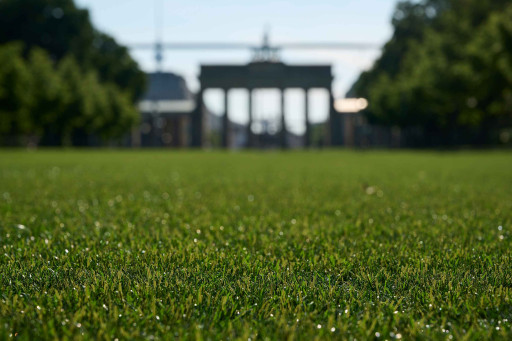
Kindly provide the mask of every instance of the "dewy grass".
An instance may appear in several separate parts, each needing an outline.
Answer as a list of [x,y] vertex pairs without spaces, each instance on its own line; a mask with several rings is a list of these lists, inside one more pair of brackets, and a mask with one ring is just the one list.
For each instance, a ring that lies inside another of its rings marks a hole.
[[510,339],[512,335],[512,154],[505,152],[355,152],[341,151],[272,153],[247,152],[83,151],[1,151],[0,156],[0,338],[37,339],[239,339],[243,340],[288,339]]

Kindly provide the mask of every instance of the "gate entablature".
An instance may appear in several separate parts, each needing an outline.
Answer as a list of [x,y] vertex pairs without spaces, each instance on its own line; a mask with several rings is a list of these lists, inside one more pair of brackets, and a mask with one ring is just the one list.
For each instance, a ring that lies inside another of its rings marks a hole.
[[255,62],[245,65],[202,65],[199,79],[202,89],[215,88],[221,88],[225,89],[234,88],[244,88],[248,89],[263,88],[300,88],[304,89],[315,88],[324,88],[330,90],[333,78],[330,65],[287,65],[281,62]]

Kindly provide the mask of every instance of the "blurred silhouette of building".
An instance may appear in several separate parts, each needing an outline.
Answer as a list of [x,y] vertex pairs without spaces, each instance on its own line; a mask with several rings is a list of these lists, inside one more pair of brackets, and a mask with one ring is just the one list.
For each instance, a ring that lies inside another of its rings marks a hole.
[[[257,59],[247,65],[201,65],[201,72],[199,78],[201,87],[197,96],[197,109],[203,105],[203,92],[208,89],[215,88],[223,90],[224,96],[224,106],[225,110],[222,116],[222,126],[221,145],[225,148],[233,147],[233,133],[229,118],[228,106],[230,90],[236,88],[248,89],[249,93],[248,107],[249,111],[249,122],[246,127],[247,147],[256,147],[258,139],[252,130],[253,118],[252,108],[253,90],[264,88],[276,88],[280,90],[281,103],[280,116],[279,144],[280,148],[288,148],[292,139],[286,128],[284,91],[289,88],[299,88],[304,90],[304,118],[306,129],[304,146],[311,147],[311,123],[309,119],[309,90],[315,88],[321,88],[329,91],[329,117],[326,123],[325,135],[323,139],[326,145],[337,146],[342,145],[342,132],[340,122],[340,117],[334,109],[334,99],[331,88],[333,79],[330,65],[288,65],[276,60],[275,53],[271,50],[266,52],[265,46],[257,54]],[[204,119],[202,111],[196,111],[196,123],[192,126],[194,131],[192,144],[197,147],[204,146],[206,133],[203,124]]]
[[[165,48],[200,48],[207,49],[218,48],[253,49],[253,58],[250,63],[239,65],[202,65],[199,77],[200,89],[195,95],[189,91],[183,78],[172,73],[158,72],[149,74],[149,89],[139,105],[142,117],[142,124],[136,131],[132,140],[135,145],[148,146],[202,147],[219,146],[225,148],[239,148],[243,147],[270,148],[276,147],[289,148],[320,146],[364,146],[370,135],[380,136],[374,140],[380,144],[383,139],[380,134],[369,128],[359,110],[347,112],[335,108],[335,101],[332,91],[332,65],[289,65],[282,62],[279,57],[279,52],[284,48],[373,48],[369,46],[343,43],[325,44],[311,43],[270,45],[268,33],[264,34],[262,45],[240,44],[182,43],[165,45]],[[253,129],[258,122],[253,121],[252,105],[254,89],[273,88],[280,90],[281,104],[277,126],[269,130],[264,129],[257,132]],[[287,88],[298,88],[304,91],[304,121],[307,132],[302,136],[289,132],[286,126],[284,93]],[[243,125],[231,121],[228,108],[230,89],[248,89],[249,124]],[[309,119],[309,89],[326,89],[329,94],[329,110],[328,119],[320,124],[312,124]],[[211,88],[221,89],[224,94],[224,111],[220,117],[208,111],[203,100],[203,92]],[[161,68],[161,58],[164,47],[160,42],[155,44],[139,44],[133,48],[155,48],[157,64]]]
[[[296,148],[316,146],[375,147],[400,147],[405,134],[397,128],[382,127],[369,125],[361,111],[368,105],[364,99],[339,99],[334,101],[331,93],[330,115],[327,123],[313,124],[309,121],[307,109],[304,113],[306,132],[303,137],[281,128],[286,123],[282,114],[284,110],[284,97],[281,92],[281,111],[278,124],[270,129],[270,122],[255,122],[251,119],[248,125],[236,123],[229,119],[229,114],[225,112],[220,116],[216,115],[209,111],[202,100],[202,90],[197,95],[190,91],[183,77],[170,72],[157,72],[148,74],[148,89],[138,104],[141,115],[141,123],[132,133],[132,147],[172,147],[177,148],[218,146],[228,148]],[[330,66],[290,66],[277,62],[255,62],[245,65],[228,65],[202,66],[200,79],[204,89],[211,87],[224,89],[225,108],[227,108],[229,85],[233,87],[247,87],[249,91],[249,107],[252,108],[252,90],[260,87],[269,87],[277,83],[282,91],[288,85],[295,87],[301,83],[304,87],[305,108],[308,108],[308,92],[310,88],[323,86],[328,89],[331,81]],[[250,127],[254,124],[261,124],[261,129],[256,133]]]
[[404,131],[397,127],[378,126],[369,124],[362,110],[367,108],[368,104],[367,100],[362,98],[344,98],[336,100],[335,104],[335,108],[338,113],[340,118],[339,122],[342,133],[342,146],[350,148],[366,148],[370,147],[375,148],[399,148],[405,144],[405,139],[415,132],[411,129]]
[[132,132],[132,142],[133,146],[150,147],[185,147],[189,145],[189,133],[192,113],[195,109],[195,102],[193,93],[189,90],[184,79],[180,76],[173,73],[165,72],[156,72],[147,74],[148,80],[148,87],[146,92],[138,104],[139,109],[141,113],[141,125]]
[[[335,109],[332,88],[333,77],[331,65],[288,65],[280,61],[278,54],[279,48],[269,45],[268,34],[265,34],[262,46],[255,48],[252,62],[244,65],[202,65],[199,77],[200,89],[195,96],[189,91],[183,78],[172,73],[158,72],[149,74],[149,88],[139,104],[142,117],[140,127],[133,132],[132,144],[136,146],[166,146],[183,147],[188,146],[200,148],[215,145],[215,139],[223,148],[256,147],[271,147],[276,145],[282,148],[301,147],[301,137],[287,131],[285,115],[285,90],[289,88],[301,88],[304,93],[304,121],[306,128],[302,145],[308,147],[313,146],[312,127],[309,117],[309,90],[319,88],[327,90],[329,94],[329,114],[324,129],[314,129],[321,132],[320,145],[333,146],[343,146],[344,125],[341,116]],[[278,88],[280,93],[279,131],[272,133],[265,129],[257,135],[253,130],[253,90],[263,88]],[[249,123],[244,126],[231,121],[229,115],[229,91],[236,88],[248,89],[249,95],[248,105],[249,113]],[[205,106],[203,98],[204,91],[213,88],[221,89],[224,94],[224,111],[220,119],[209,112]]]
[[[195,94],[191,92],[182,76],[168,72],[147,73],[148,81],[148,88],[138,104],[141,116],[140,125],[132,131],[131,145],[135,147],[173,147],[177,148],[194,147],[208,147],[215,144],[214,135],[220,136],[222,125],[222,118],[208,110],[204,104],[198,105]],[[231,121],[229,123],[233,133],[233,148],[245,147],[247,138],[245,126]],[[198,129],[198,123],[207,134],[201,146],[194,143],[194,134]],[[204,119],[200,122],[196,121],[199,116]]]

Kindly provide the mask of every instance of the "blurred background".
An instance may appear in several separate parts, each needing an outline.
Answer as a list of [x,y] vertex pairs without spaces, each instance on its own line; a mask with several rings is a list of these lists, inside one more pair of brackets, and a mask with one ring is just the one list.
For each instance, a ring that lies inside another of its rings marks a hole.
[[0,145],[27,147],[45,146],[211,148],[294,148],[327,147],[437,148],[512,146],[512,3],[508,0],[434,0],[412,1],[372,0],[279,1],[275,0],[245,1],[220,0],[216,1],[133,0],[120,2],[112,0],[1,0],[0,5]]

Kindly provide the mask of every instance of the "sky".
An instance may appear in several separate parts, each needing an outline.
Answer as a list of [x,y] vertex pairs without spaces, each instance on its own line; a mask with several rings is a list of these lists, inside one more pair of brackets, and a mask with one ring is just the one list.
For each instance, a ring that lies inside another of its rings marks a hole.
[[[392,35],[391,18],[396,0],[262,0],[257,1],[237,0],[190,0],[186,1],[166,0],[77,0],[78,5],[89,9],[93,23],[99,29],[113,36],[118,42],[128,45],[132,43],[152,43],[159,35],[164,42],[237,42],[261,44],[264,32],[268,29],[271,44],[294,42],[356,42],[383,45]],[[371,51],[365,50],[339,51],[282,51],[281,60],[288,63],[332,64],[334,77],[333,90],[335,98],[342,98],[361,72],[369,68],[380,53],[379,49]],[[232,63],[243,64],[251,61],[251,51],[193,51],[169,50],[164,53],[163,69],[182,75],[192,91],[197,90],[200,64],[217,63]],[[259,120],[274,119],[279,108],[279,94],[274,90],[262,90],[255,94],[255,114]],[[291,90],[286,94],[287,112],[287,124],[292,131],[300,132],[304,130],[303,118],[292,114],[304,110],[301,91]],[[247,93],[235,89],[230,96],[230,112],[234,121],[244,123],[247,119]],[[311,96],[311,121],[323,121],[328,113],[327,94],[314,90]],[[154,71],[156,67],[153,50],[131,50],[132,55],[144,71]],[[223,101],[219,91],[211,90],[205,94],[206,104],[216,113],[222,112]]]

